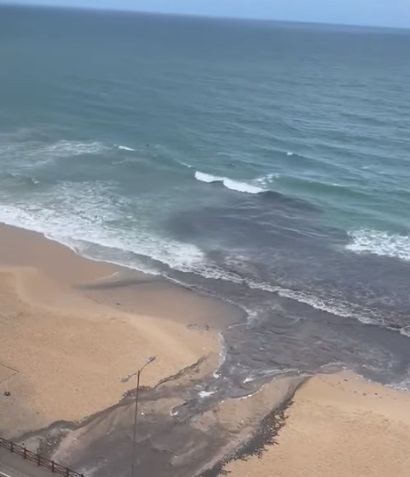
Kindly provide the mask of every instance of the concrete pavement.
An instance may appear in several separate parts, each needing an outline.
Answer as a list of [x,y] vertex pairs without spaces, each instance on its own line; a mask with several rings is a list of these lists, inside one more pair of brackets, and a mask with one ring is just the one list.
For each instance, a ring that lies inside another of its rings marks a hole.
[[52,472],[44,468],[38,466],[34,463],[23,459],[22,457],[5,450],[0,450],[0,477],[51,477],[57,474],[52,474]]

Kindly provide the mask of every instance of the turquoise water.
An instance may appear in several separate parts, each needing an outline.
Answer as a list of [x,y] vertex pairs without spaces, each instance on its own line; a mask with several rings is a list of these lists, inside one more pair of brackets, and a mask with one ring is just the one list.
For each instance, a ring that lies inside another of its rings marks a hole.
[[[388,382],[407,379],[409,357],[406,335],[409,331],[410,227],[410,31],[155,16],[134,14],[2,7],[0,11],[0,221],[41,232],[88,256],[165,276],[235,302],[249,313],[252,325],[230,331],[226,337],[229,372],[238,376],[288,369],[314,369],[334,361],[347,363]],[[354,352],[366,343],[366,353]],[[402,331],[390,338],[391,328]],[[341,327],[346,322],[362,328]]]

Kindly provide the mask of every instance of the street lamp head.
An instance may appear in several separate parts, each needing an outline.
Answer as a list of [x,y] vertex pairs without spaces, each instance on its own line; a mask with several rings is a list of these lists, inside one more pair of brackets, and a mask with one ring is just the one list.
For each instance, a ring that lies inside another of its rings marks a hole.
[[155,361],[156,357],[157,356],[152,356],[148,358],[145,363],[139,370],[132,374],[126,376],[121,379],[122,384],[123,383],[126,383],[133,377],[137,375],[142,372],[143,369],[154,361]]
[[141,371],[143,370],[156,359],[156,356],[152,356],[148,358],[143,366],[140,368],[139,372],[143,372]]

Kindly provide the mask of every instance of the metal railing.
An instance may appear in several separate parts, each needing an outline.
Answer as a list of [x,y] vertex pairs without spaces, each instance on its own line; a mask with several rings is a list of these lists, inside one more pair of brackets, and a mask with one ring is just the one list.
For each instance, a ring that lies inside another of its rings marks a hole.
[[4,448],[13,453],[20,456],[24,459],[32,462],[39,466],[47,469],[54,473],[58,474],[65,477],[85,477],[84,475],[70,469],[59,464],[54,461],[47,458],[37,453],[30,451],[25,447],[17,444],[4,438],[0,437],[0,448]]

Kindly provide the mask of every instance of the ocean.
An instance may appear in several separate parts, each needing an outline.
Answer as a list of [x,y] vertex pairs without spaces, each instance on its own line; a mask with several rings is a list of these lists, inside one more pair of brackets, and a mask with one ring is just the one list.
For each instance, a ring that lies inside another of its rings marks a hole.
[[397,387],[410,387],[410,94],[410,31],[381,29],[60,9],[0,7],[0,222],[39,232],[76,250],[80,254],[160,276],[237,305],[246,312],[247,321],[233,326],[224,333],[224,362],[202,393],[246,393],[246,384],[284,373],[308,373],[345,366],[367,377]]

